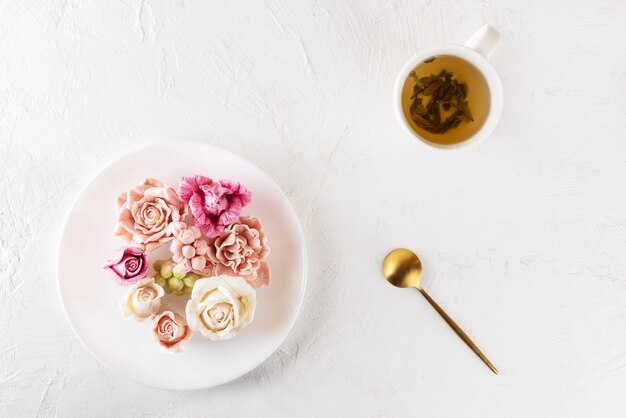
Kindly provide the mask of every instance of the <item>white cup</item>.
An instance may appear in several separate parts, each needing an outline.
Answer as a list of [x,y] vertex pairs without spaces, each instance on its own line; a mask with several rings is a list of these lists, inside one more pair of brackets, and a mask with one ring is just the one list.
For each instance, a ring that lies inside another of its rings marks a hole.
[[[486,139],[494,130],[501,116],[503,103],[503,92],[500,79],[492,65],[489,63],[488,59],[500,40],[500,34],[495,28],[489,25],[484,25],[463,45],[442,45],[423,50],[414,55],[403,67],[396,81],[394,93],[394,107],[401,124],[409,134],[417,138],[423,143],[433,148],[449,150],[464,149],[474,146]],[[414,70],[420,63],[432,57],[441,55],[450,55],[458,57],[470,63],[480,71],[485,79],[489,89],[490,99],[490,108],[489,113],[481,128],[472,136],[465,140],[454,144],[442,144],[434,143],[424,138],[414,131],[405,117],[402,105],[402,93],[404,84],[410,72]]]

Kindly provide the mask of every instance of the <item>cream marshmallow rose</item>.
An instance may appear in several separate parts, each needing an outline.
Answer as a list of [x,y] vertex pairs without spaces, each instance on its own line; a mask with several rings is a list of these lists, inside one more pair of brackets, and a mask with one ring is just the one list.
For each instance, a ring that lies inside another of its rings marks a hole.
[[215,341],[229,339],[236,335],[239,331],[253,321],[256,304],[256,296],[255,291],[243,278],[228,276],[215,276],[197,280],[192,291],[191,298],[186,306],[186,317],[191,329],[198,332],[205,337]]
[[161,307],[161,299],[164,294],[164,289],[154,281],[154,277],[140,280],[130,287],[128,291],[122,298],[120,305],[123,315],[126,320],[133,318],[139,321],[151,318],[157,314]]

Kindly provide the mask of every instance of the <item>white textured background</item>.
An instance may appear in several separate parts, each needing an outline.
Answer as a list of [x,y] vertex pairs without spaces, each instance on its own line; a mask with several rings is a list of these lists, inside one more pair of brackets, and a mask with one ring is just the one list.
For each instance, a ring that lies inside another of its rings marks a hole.
[[[626,3],[619,1],[481,1],[190,1],[1,1],[0,8],[0,416],[262,416],[625,417],[623,394],[626,383],[626,88]],[[107,162],[138,146],[169,139],[206,141],[239,153],[270,173],[287,193],[302,221],[310,252],[309,282],[303,311],[286,343],[266,362],[247,376],[214,390],[174,394],[138,386],[96,362],[77,341],[65,320],[55,288],[55,254],[62,221],[79,189]],[[491,60],[504,81],[505,101],[503,119],[491,139],[464,153],[428,153],[399,129],[390,104],[393,81],[402,64],[418,49],[438,43],[464,41],[485,21],[500,29],[504,38]],[[503,375],[492,376],[417,293],[393,289],[380,276],[379,263],[390,248],[403,245],[417,250],[425,261],[427,288],[499,367]]]

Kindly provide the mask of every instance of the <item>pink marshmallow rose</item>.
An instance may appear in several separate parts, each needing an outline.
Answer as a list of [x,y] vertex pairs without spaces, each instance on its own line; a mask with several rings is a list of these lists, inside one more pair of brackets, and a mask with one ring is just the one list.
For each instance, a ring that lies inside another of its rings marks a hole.
[[102,266],[112,279],[122,286],[128,286],[135,283],[147,275],[148,265],[146,255],[141,249],[134,247],[125,247],[116,251],[115,255]]
[[180,177],[179,182],[179,195],[184,202],[188,203],[194,218],[194,223],[207,237],[212,238],[218,236],[226,227],[238,221],[242,208],[251,202],[251,192],[238,183],[228,180],[215,181],[206,177],[197,175],[193,177]]
[[192,334],[187,322],[181,315],[169,311],[165,311],[156,318],[152,328],[153,334],[157,343],[163,352],[168,353],[172,353],[181,352],[184,347],[184,342],[190,339]]
[[132,245],[149,252],[172,240],[172,236],[167,227],[172,222],[183,221],[188,211],[188,206],[182,202],[174,189],[165,185],[158,180],[147,178],[139,185],[122,194],[117,198],[118,218],[118,226],[114,234],[124,240],[128,245]]

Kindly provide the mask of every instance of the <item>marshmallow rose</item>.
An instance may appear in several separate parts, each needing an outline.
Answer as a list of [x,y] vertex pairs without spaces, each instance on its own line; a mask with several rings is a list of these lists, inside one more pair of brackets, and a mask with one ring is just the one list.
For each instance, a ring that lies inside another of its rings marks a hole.
[[129,245],[135,246],[146,251],[151,251],[172,240],[172,233],[168,229],[168,225],[172,222],[183,221],[188,211],[188,207],[179,197],[174,189],[166,186],[158,180],[147,178],[143,183],[118,196],[117,200],[118,216],[118,226],[114,234],[122,239]]
[[198,332],[205,337],[215,341],[231,339],[240,330],[253,321],[256,304],[256,295],[254,290],[243,278],[227,276],[215,276],[197,280],[192,291],[191,298],[186,306],[186,317],[191,329]]
[[192,333],[185,319],[178,314],[170,311],[166,311],[157,317],[153,325],[152,330],[156,341],[163,352],[168,353],[174,353],[182,351],[183,349],[184,342],[191,338]]
[[127,286],[136,282],[145,277],[148,269],[148,265],[146,256],[144,252],[138,248],[132,247],[125,247],[117,250],[111,259],[106,262],[103,268],[115,282],[123,286]]
[[164,294],[164,289],[155,282],[153,278],[147,278],[136,282],[122,298],[120,305],[123,315],[126,320],[133,318],[140,321],[150,318],[157,314],[161,307],[161,299]]

